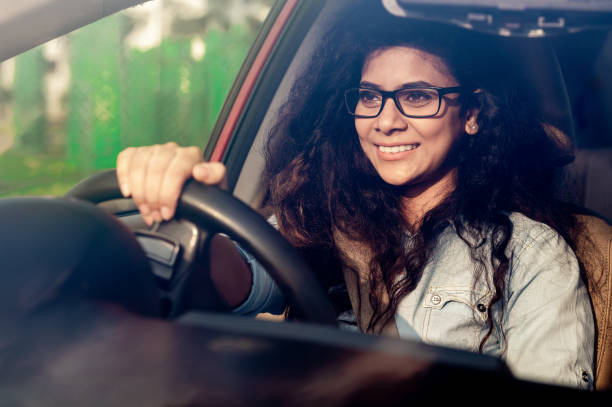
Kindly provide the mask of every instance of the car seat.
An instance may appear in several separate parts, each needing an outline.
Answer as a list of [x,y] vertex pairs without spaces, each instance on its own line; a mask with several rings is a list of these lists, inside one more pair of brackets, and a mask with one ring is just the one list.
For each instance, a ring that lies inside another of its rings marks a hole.
[[612,390],[612,285],[611,281],[612,271],[611,255],[612,251],[612,226],[599,216],[579,214],[577,218],[583,228],[578,237],[576,254],[581,260],[585,268],[587,283],[593,307],[596,324],[596,336],[597,340],[596,348],[595,383],[596,390]]
[[576,149],[570,137],[563,131],[548,123],[542,124],[549,135],[555,142],[559,151],[557,165],[566,167],[567,173],[566,181],[569,188],[560,198],[569,202],[574,207],[578,225],[576,239],[576,254],[583,266],[587,285],[593,308],[596,326],[596,338],[595,389],[600,390],[612,390],[612,281],[612,226],[609,222],[610,213],[606,212],[607,204],[609,177],[605,176],[607,168],[612,173],[609,163],[609,150],[584,150]]
[[[605,32],[592,32],[559,39],[555,47],[555,58],[549,60],[549,64],[559,63],[558,75],[550,75],[544,86],[558,87],[554,94],[559,94],[559,89],[567,94],[565,112],[560,108],[557,114],[564,115],[573,122],[570,128],[548,129],[562,151],[568,152],[559,164],[565,166],[569,191],[564,198],[577,206],[576,217],[581,227],[576,238],[576,254],[583,264],[596,322],[596,342],[595,389],[612,391],[612,224],[612,185],[609,178],[612,173],[612,146],[606,135],[610,130],[604,122],[605,114],[597,110],[609,105],[609,97],[603,87],[593,87],[593,78],[605,78],[607,70],[602,66],[602,57],[612,49],[612,38]],[[573,40],[579,46],[571,47],[566,45]],[[577,58],[575,52],[582,52],[581,57]],[[553,119],[551,123],[557,125],[558,121]]]

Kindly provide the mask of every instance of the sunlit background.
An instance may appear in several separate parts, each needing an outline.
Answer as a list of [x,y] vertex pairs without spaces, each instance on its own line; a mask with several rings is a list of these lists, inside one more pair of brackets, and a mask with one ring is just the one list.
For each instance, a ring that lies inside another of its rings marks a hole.
[[23,195],[61,195],[82,178],[102,169],[114,167],[116,155],[124,147],[174,141],[184,145],[205,145],[224,100],[261,24],[268,14],[272,0],[156,0],[118,13],[35,48],[0,64],[0,196]]

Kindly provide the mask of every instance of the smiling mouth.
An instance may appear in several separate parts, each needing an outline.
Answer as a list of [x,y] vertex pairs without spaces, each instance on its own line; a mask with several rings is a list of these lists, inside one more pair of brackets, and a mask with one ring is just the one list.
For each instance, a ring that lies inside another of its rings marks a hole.
[[387,153],[398,153],[408,151],[415,149],[420,145],[418,144],[405,144],[407,145],[387,146],[377,145],[377,147],[380,152]]

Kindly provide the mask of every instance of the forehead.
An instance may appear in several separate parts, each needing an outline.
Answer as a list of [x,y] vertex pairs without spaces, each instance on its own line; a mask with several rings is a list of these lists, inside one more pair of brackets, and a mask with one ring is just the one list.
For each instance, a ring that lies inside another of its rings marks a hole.
[[444,60],[438,56],[419,49],[407,46],[395,46],[378,49],[369,54],[364,63],[361,80],[383,86],[398,86],[405,83],[418,82],[423,81],[435,86],[447,86],[456,85],[457,81],[453,76]]

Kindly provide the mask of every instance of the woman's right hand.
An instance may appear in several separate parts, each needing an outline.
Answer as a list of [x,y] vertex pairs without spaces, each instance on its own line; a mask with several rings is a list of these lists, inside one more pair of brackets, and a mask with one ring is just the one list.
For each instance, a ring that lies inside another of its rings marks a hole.
[[206,185],[216,185],[226,188],[226,168],[222,163],[214,162],[203,162],[202,151],[196,147],[181,147],[174,143],[141,147],[129,147],[118,154],[116,169],[119,186],[124,197],[131,197],[139,209],[145,222],[150,225],[155,221],[170,220],[174,215],[178,199],[184,184],[191,177]]

